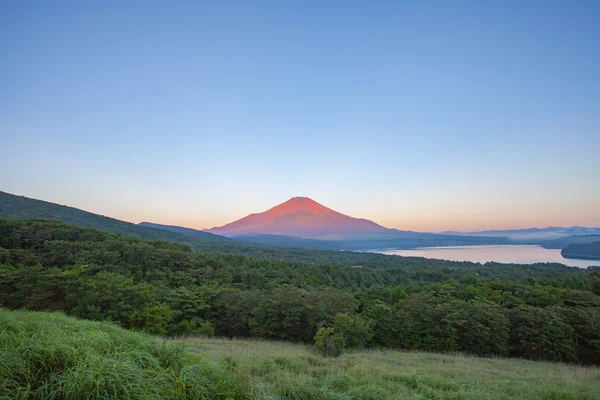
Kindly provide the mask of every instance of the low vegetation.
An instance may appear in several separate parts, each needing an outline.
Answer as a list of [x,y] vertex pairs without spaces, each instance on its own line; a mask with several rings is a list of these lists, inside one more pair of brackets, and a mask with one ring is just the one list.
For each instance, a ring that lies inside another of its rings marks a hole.
[[192,354],[180,345],[168,344],[149,335],[128,331],[109,323],[78,320],[58,313],[8,311],[0,308],[0,400],[29,399],[221,399],[244,398],[247,389],[226,363],[216,362],[206,357]]
[[110,323],[79,320],[59,313],[0,310],[0,399],[228,399],[325,399],[340,400],[363,399],[536,399],[545,398],[568,399],[600,399],[600,372],[597,368],[520,360],[481,358],[454,355],[376,350],[347,352],[338,358],[323,358],[310,346],[291,343],[193,338],[164,341],[142,333],[128,331]]
[[249,392],[252,398],[263,399],[332,399],[340,400],[361,399],[575,399],[600,399],[600,370],[594,367],[588,368],[552,363],[504,359],[480,358],[456,355],[378,350],[348,352],[337,358],[323,358],[317,355],[311,347],[286,343],[254,341],[202,339],[195,338],[180,341],[195,352],[226,363],[249,384]]

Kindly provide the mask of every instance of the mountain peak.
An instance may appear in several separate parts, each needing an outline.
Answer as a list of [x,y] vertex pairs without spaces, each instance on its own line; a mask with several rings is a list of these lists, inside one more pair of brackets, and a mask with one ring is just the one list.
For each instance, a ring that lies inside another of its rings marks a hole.
[[325,207],[308,197],[297,196],[291,198],[285,202],[280,204],[281,205],[287,204],[290,205],[294,204],[295,205],[306,205],[315,204],[322,207]]
[[317,216],[323,216],[332,215],[337,212],[326,207],[307,197],[293,197],[287,201],[276,206],[265,212],[275,215],[288,215],[300,213],[308,213]]
[[351,235],[353,236],[387,232],[387,229],[371,221],[351,217],[333,210],[307,197],[296,196],[264,212],[250,215],[226,225],[209,229],[209,232],[227,236],[238,236],[258,234],[269,234],[311,238],[327,236]]
[[285,202],[280,204],[280,205],[287,204],[308,203],[314,203],[319,204],[316,202],[308,197],[297,196],[291,198]]

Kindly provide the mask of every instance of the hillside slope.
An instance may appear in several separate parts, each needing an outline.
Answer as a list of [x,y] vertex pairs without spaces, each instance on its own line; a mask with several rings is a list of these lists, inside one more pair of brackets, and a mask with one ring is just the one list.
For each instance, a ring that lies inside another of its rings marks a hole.
[[[248,236],[235,236],[236,239],[249,243],[275,247],[298,248],[329,250],[336,250],[345,249],[343,245],[346,242],[312,239],[278,235],[260,234],[256,234]],[[189,228],[177,226],[159,224],[148,222],[142,222],[137,225],[171,231],[191,236],[198,236],[206,233],[205,231]]]
[[[99,229],[104,231],[126,235],[133,235],[148,239],[167,240],[176,236],[171,233],[155,230],[151,227],[146,227],[89,212],[72,207],[15,195],[0,191],[0,218],[15,219],[56,219],[78,227]],[[199,232],[195,236],[203,240],[224,242],[232,240],[225,237],[205,232]]]
[[521,360],[495,359],[428,353],[389,351],[358,351],[345,354],[335,359],[317,357],[311,347],[277,342],[236,341],[196,338],[179,341],[194,351],[217,361],[226,362],[250,382],[252,398],[307,399],[382,399],[544,399],[600,399],[600,389],[597,384],[600,379],[600,369]]
[[78,399],[108,399],[119,398],[142,399],[325,399],[340,400],[363,399],[381,400],[402,398],[534,399],[550,398],[571,399],[597,399],[600,395],[597,383],[600,379],[600,369],[521,360],[491,359],[443,354],[390,351],[354,351],[335,359],[318,357],[312,347],[278,342],[237,341],[194,338],[165,342],[145,334],[128,331],[106,322],[83,321],[57,313],[9,311],[0,308],[0,355],[3,361],[0,367],[0,400],[33,398],[47,400],[59,398]]
[[247,390],[240,385],[228,365],[194,355],[177,346],[166,344],[151,336],[126,330],[106,322],[83,321],[57,313],[9,311],[0,308],[0,396],[1,400],[26,399],[208,399],[241,398]]
[[[230,237],[249,244],[279,248],[289,248],[323,250],[351,250],[367,251],[378,249],[410,249],[418,247],[503,244],[507,243],[509,239],[471,236],[445,235],[438,234],[403,231],[391,229],[386,234],[370,235],[366,238],[347,237],[339,240],[329,239],[317,239],[280,235],[252,233],[236,235]],[[193,236],[205,233],[202,231],[183,227],[157,224],[148,222],[141,222],[141,226],[153,227]]]
[[19,220],[36,219],[48,219],[59,220],[78,227],[87,228],[92,228],[108,232],[154,240],[162,240],[187,244],[196,250],[213,251],[220,251],[227,250],[226,246],[231,245],[236,250],[235,246],[238,242],[229,238],[205,232],[198,231],[194,236],[146,226],[142,226],[89,212],[75,208],[35,199],[14,195],[0,191],[0,218]]

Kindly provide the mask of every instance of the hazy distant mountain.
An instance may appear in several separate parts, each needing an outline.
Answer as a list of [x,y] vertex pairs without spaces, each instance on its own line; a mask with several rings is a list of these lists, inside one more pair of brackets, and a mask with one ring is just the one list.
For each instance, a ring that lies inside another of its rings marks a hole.
[[556,239],[545,241],[541,243],[541,247],[556,249],[562,249],[571,244],[582,244],[600,241],[600,234],[595,234],[593,235],[582,235],[568,236]]
[[[305,238],[279,235],[251,233],[246,235],[237,235],[231,237],[247,243],[272,247],[301,248],[327,250],[359,250],[404,249],[410,249],[418,247],[474,245],[505,244],[509,242],[507,238],[492,238],[488,237],[443,235],[439,234],[404,231],[389,229],[384,234],[369,235],[361,237],[349,234],[337,239],[325,239]],[[189,228],[149,223],[144,222],[140,224],[193,236],[204,232]]]
[[295,197],[262,213],[251,214],[241,219],[220,227],[215,227],[206,231],[225,236],[244,236],[262,234],[308,238],[354,236],[367,236],[388,233],[392,231],[370,220],[354,218],[340,213],[324,206],[307,197]]
[[592,227],[587,227],[574,226],[570,227],[557,227],[537,228],[498,230],[490,230],[471,232],[457,232],[451,231],[441,232],[445,234],[456,235],[499,237],[505,237],[514,241],[527,242],[532,242],[537,243],[541,241],[547,241],[562,238],[569,236],[574,236],[600,234],[600,228]]

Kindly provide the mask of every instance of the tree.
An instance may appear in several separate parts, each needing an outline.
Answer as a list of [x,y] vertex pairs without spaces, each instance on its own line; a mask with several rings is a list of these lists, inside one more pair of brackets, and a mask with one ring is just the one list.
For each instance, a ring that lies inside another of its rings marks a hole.
[[509,315],[511,327],[510,340],[510,355],[517,357],[522,357],[535,360],[562,361],[570,362],[576,360],[576,355],[573,328],[567,324],[559,310],[550,308],[537,308],[530,306],[523,306],[510,310]]
[[484,301],[480,302],[472,301],[470,302],[461,304],[449,317],[452,325],[456,332],[456,339],[460,351],[467,353],[483,356],[498,355],[503,356],[508,353],[509,326],[508,319],[503,310],[497,305],[493,303]]
[[128,316],[129,319],[134,327],[140,328],[149,333],[164,335],[168,333],[165,327],[171,321],[173,313],[170,307],[165,304],[154,304],[141,309],[134,309]]
[[210,337],[214,336],[215,330],[212,324],[208,321],[203,321],[205,322],[201,323],[199,329],[196,331],[201,335]]
[[333,324],[335,334],[344,338],[345,347],[352,348],[363,348],[372,336],[369,324],[362,318],[358,315],[353,316],[344,312],[343,314],[338,314]]
[[343,351],[345,344],[344,338],[340,334],[336,334],[334,328],[325,328],[323,327],[318,330],[314,338],[315,343],[315,347],[323,357],[337,357],[341,355]]
[[261,337],[285,340],[306,341],[310,340],[310,336],[307,337],[308,330],[307,309],[304,298],[305,292],[290,285],[285,285],[275,289],[271,295],[266,297],[262,300],[254,311],[254,317],[250,319],[249,324],[253,335]]

